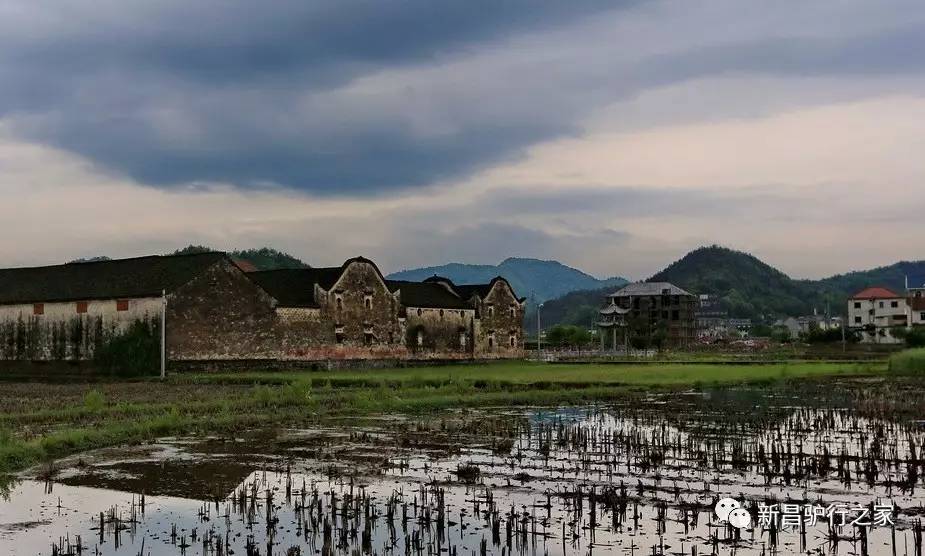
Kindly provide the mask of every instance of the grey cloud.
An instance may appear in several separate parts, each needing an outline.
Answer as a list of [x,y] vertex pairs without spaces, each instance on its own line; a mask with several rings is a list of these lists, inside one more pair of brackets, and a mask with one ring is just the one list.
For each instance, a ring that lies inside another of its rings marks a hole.
[[[636,2],[578,2],[529,1],[434,3],[423,0],[395,2],[308,2],[281,0],[257,5],[242,1],[76,3],[77,13],[23,3],[25,17],[0,23],[0,114],[18,134],[87,156],[95,162],[155,186],[225,181],[246,187],[276,184],[327,195],[372,195],[451,179],[517,156],[530,144],[576,132],[578,122],[593,109],[656,86],[729,72],[798,75],[921,73],[925,36],[918,20],[866,29],[861,23],[865,8],[856,8],[849,31],[836,32],[837,4],[824,4],[797,39],[782,35],[774,25],[753,21],[766,9],[779,17],[784,8],[730,9],[715,30],[704,30],[705,16],[688,21],[663,8],[664,26],[647,37],[645,24],[626,34],[608,33],[602,22],[613,22],[615,29],[639,14]],[[350,90],[357,81],[392,73],[398,81],[382,89]],[[460,76],[445,69],[471,55],[479,59]],[[726,31],[745,21],[757,29],[753,37]],[[533,37],[535,50],[514,44],[525,35]]]

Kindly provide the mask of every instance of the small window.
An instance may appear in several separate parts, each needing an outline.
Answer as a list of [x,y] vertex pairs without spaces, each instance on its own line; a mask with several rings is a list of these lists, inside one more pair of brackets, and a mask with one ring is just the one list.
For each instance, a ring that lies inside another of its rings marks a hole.
[[509,339],[510,345],[512,348],[516,347],[516,337],[515,335],[511,335]]
[[338,295],[335,299],[336,309],[338,310],[342,310],[343,308],[343,302],[342,298]]
[[898,308],[899,304],[898,301],[892,301],[891,304],[891,308]]
[[84,301],[81,301],[76,303],[76,312],[79,314],[83,314],[88,312],[88,302]]
[[337,345],[341,345],[344,343],[345,337],[343,333],[341,332],[336,332],[335,335],[335,341]]
[[467,344],[467,336],[465,332],[461,332],[459,336],[459,345],[461,349],[465,349]]
[[418,308],[420,309],[417,309],[417,316],[422,316],[422,309]]
[[417,343],[418,347],[423,346],[424,340],[424,336],[423,331],[419,330],[417,333]]
[[364,299],[365,308],[369,311],[372,307],[372,296],[370,295],[366,295]]
[[510,306],[510,316],[511,318],[515,318],[516,316],[516,308],[512,306],[511,308]]
[[920,320],[925,321],[925,312],[922,312],[920,315]]
[[44,315],[44,304],[42,303],[35,303],[33,306],[33,314],[36,315]]
[[367,346],[372,346],[375,342],[375,337],[373,333],[367,332],[365,333],[364,334],[364,344]]
[[882,308],[886,307],[885,306],[883,301],[880,301],[879,303],[879,307]]
[[494,312],[493,309],[494,309],[493,306],[488,306],[487,311],[488,318],[489,317],[493,317]]
[[444,310],[442,309],[439,310],[439,315],[441,318],[444,317]]
[[117,312],[118,311],[128,311],[129,309],[129,304],[128,300],[117,300],[116,305]]
[[494,337],[493,335],[489,335],[488,340],[488,347],[489,349],[493,349],[494,345]]
[[862,322],[862,318],[859,316],[855,316],[854,321],[856,324],[860,324]]
[[861,307],[861,303],[859,302],[855,302],[854,304],[854,308],[856,309],[860,309]]
[[680,319],[680,314],[679,310],[674,310],[672,311],[671,320],[674,321],[679,321]]

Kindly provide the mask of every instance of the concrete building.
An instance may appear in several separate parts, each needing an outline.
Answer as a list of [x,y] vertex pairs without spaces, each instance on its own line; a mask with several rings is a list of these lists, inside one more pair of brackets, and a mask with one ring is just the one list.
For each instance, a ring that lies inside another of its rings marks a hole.
[[98,350],[139,323],[152,333],[166,323],[166,352],[170,362],[275,360],[292,361],[500,358],[522,357],[522,323],[524,303],[502,277],[483,285],[457,286],[443,279],[419,283],[387,281],[373,262],[360,257],[348,260],[341,267],[247,272],[221,252],[188,255],[162,256],[0,270],[0,360],[40,361],[93,359]]
[[897,327],[909,327],[909,304],[906,297],[884,287],[869,287],[855,294],[848,301],[848,327],[858,332],[863,343],[876,343],[889,344],[902,343],[901,339],[891,334],[891,330]]
[[906,278],[906,285],[908,302],[908,320],[910,326],[925,326],[925,276]]
[[616,292],[607,296],[608,303],[600,312],[598,325],[602,346],[630,344],[634,343],[650,345],[662,344],[669,347],[687,347],[694,344],[697,334],[695,315],[699,302],[696,296],[672,284],[665,282],[640,282],[627,285]]

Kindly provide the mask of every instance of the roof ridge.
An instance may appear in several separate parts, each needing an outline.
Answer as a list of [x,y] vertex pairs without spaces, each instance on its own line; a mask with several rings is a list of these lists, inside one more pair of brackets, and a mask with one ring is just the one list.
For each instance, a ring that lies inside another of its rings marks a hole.
[[76,266],[89,266],[110,264],[114,263],[154,259],[180,258],[213,255],[221,255],[228,257],[227,252],[221,251],[207,251],[209,252],[191,253],[167,254],[156,254],[122,258],[101,260],[81,261],[76,260],[63,263],[44,265],[13,267],[0,267],[0,270],[36,270],[58,268]]

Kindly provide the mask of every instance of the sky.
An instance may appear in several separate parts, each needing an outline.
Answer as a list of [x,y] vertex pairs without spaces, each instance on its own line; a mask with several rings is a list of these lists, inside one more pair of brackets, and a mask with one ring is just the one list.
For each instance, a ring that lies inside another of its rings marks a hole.
[[724,0],[626,1],[468,0],[464,2],[306,0],[0,0],[0,239],[0,266],[52,264],[90,255],[137,256],[200,243],[222,249],[273,246],[316,266],[336,265],[357,254],[373,258],[385,272],[454,261],[493,264],[511,256],[554,259],[597,275],[644,279],[698,246],[718,244],[750,252],[794,277],[814,278],[925,257],[925,7],[920,0]]

